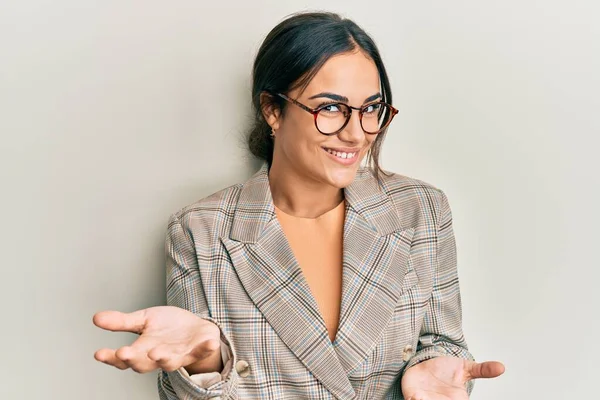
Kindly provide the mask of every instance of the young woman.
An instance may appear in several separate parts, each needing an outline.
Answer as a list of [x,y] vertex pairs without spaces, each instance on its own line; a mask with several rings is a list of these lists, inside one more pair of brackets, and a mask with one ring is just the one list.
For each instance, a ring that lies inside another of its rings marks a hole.
[[329,13],[301,13],[284,20],[269,33],[256,56],[253,73],[253,102],[257,118],[248,140],[250,151],[265,162],[261,169],[245,183],[227,188],[171,214],[166,237],[168,306],[150,308],[129,313],[106,311],[94,315],[94,324],[107,330],[136,332],[141,336],[130,346],[96,351],[96,359],[118,368],[146,372],[160,369],[158,384],[161,399],[366,399],[467,400],[474,378],[499,376],[505,368],[498,362],[476,363],[468,351],[461,327],[461,307],[451,212],[445,193],[429,184],[406,176],[384,172],[378,163],[385,132],[396,114],[387,74],[374,41],[354,22]]

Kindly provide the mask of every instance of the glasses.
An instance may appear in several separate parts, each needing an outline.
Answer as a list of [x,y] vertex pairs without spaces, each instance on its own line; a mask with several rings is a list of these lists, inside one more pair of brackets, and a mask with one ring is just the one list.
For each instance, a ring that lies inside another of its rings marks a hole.
[[325,104],[313,109],[287,96],[280,93],[274,93],[279,97],[296,105],[313,115],[316,128],[321,134],[328,135],[335,135],[344,129],[350,120],[353,109],[359,112],[360,123],[364,132],[368,134],[379,134],[389,125],[394,117],[399,112],[396,108],[382,101],[367,104],[361,107],[354,107],[344,103],[334,102]]

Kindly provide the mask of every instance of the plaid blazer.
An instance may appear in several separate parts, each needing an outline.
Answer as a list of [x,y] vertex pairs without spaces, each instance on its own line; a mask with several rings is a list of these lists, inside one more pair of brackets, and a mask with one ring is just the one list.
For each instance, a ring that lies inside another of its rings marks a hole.
[[[189,377],[183,368],[173,372],[159,371],[158,389],[161,400],[190,399],[403,399],[400,384],[404,369],[441,354],[473,359],[467,348],[461,325],[461,304],[451,212],[445,193],[430,184],[398,174],[381,176],[381,186],[367,168],[360,168],[351,185],[345,188],[346,214],[343,231],[343,278],[339,328],[332,344],[313,296],[276,217],[268,180],[268,169],[265,165],[245,183],[232,186],[187,206],[170,216],[165,247],[167,258],[167,303],[190,311],[220,326],[225,369],[216,380],[203,385]],[[470,394],[472,382],[466,385]]]

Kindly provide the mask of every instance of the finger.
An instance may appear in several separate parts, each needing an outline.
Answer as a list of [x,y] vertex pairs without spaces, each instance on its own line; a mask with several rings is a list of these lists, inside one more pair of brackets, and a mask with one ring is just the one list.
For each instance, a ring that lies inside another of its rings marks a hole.
[[490,361],[479,363],[471,361],[467,363],[467,375],[469,379],[488,378],[494,378],[501,375],[505,372],[505,368],[503,364],[499,362],[495,361]]
[[143,330],[146,322],[146,309],[139,310],[129,313],[125,313],[117,311],[104,311],[96,313],[93,318],[93,323],[97,326],[103,329],[113,331],[119,331],[136,333],[140,334]]
[[215,345],[210,341],[206,341],[189,351],[186,346],[178,345],[160,345],[148,352],[148,357],[155,362],[162,369],[166,371],[173,371],[184,365],[188,365],[204,359],[208,357],[216,351],[220,349],[220,345],[215,351]]
[[184,364],[184,362],[189,360],[184,360],[185,356],[185,349],[180,345],[173,345],[163,344],[165,345],[160,345],[148,352],[148,357],[152,360],[162,369],[169,372],[174,371]]
[[117,357],[114,350],[106,348],[97,351],[94,355],[94,357],[96,360],[115,367],[121,370],[124,370],[130,367],[129,366]]
[[140,373],[145,373],[150,372],[158,368],[157,363],[148,358],[146,349],[135,347],[135,342],[134,345],[121,347],[115,353],[116,357],[134,371]]
[[134,371],[140,373],[147,373],[159,368],[158,363],[154,360],[149,358],[148,353],[154,350],[157,346],[161,346],[156,338],[152,337],[148,337],[148,335],[141,335],[129,346],[124,346],[116,351],[116,356],[125,363]]
[[196,357],[200,359],[204,358],[213,353],[220,350],[220,339],[210,339],[204,341],[199,345],[192,349],[190,353],[191,356]]

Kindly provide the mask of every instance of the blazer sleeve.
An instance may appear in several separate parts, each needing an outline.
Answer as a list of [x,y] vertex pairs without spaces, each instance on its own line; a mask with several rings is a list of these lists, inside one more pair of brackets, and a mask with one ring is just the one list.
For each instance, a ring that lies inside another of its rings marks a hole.
[[[452,226],[452,215],[448,200],[444,192],[439,190],[441,197],[439,203],[437,222],[437,263],[434,274],[433,287],[421,329],[419,340],[415,354],[409,361],[404,371],[413,366],[426,360],[440,356],[452,356],[475,361],[468,349],[462,329],[462,313],[457,266],[457,257],[455,239]],[[473,388],[473,381],[469,381],[466,386],[469,395]]]
[[234,347],[219,323],[210,316],[200,273],[195,247],[192,240],[184,228],[179,218],[173,214],[169,219],[165,244],[166,266],[167,305],[183,308],[219,326],[221,334],[221,354],[224,367],[223,371],[189,375],[187,371],[183,368],[171,372],[159,370],[157,385],[159,394],[161,400],[192,400],[209,399],[216,400],[226,397],[235,390],[238,380],[237,372],[233,366],[236,360]]

